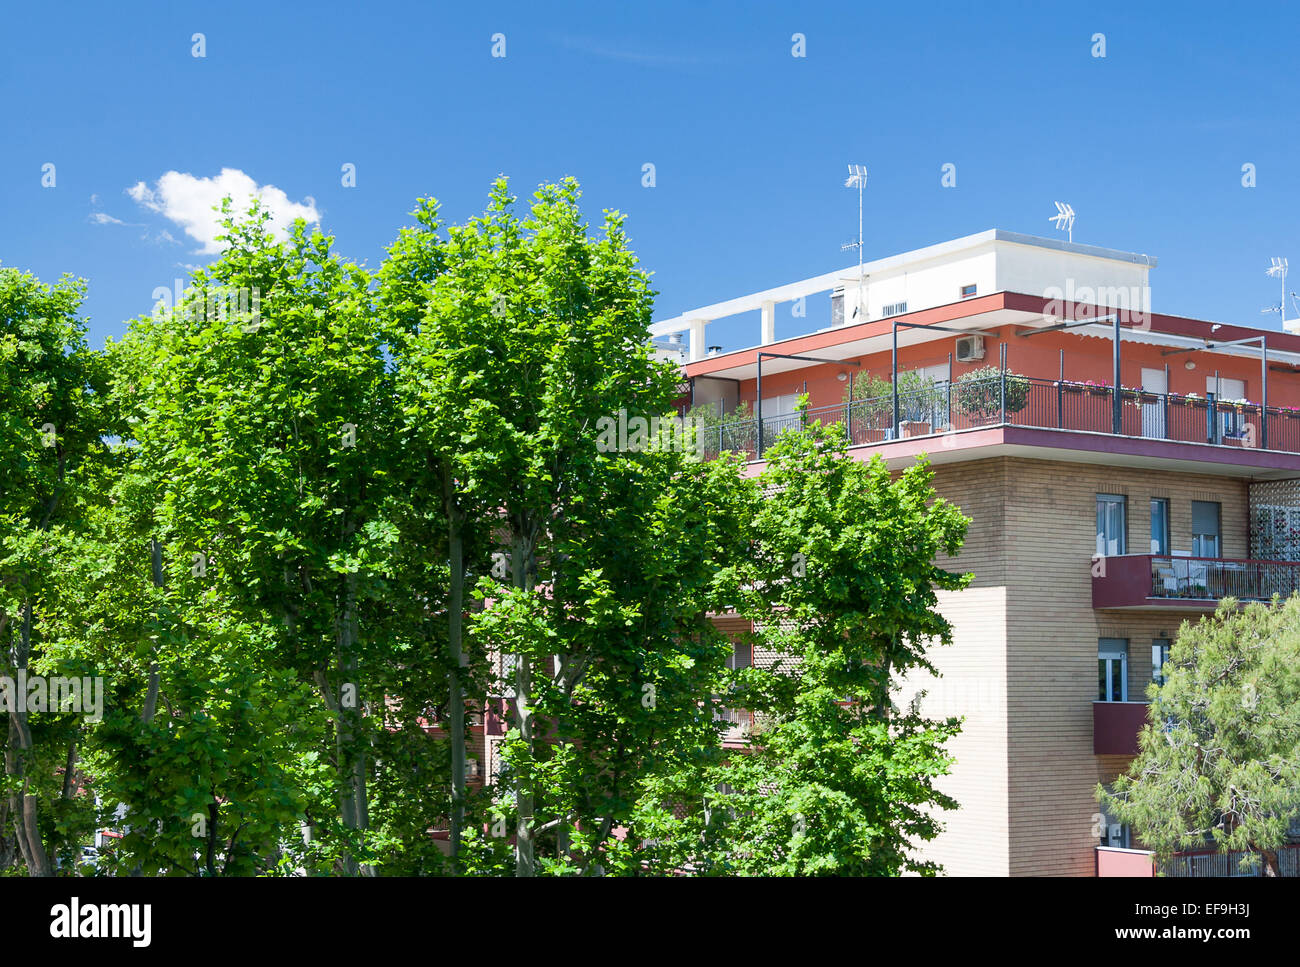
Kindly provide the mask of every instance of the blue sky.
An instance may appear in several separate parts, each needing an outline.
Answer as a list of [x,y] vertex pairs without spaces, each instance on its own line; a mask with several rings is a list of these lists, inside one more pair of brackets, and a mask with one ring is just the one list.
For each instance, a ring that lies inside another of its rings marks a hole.
[[[52,280],[66,271],[88,279],[91,345],[124,331],[126,318],[150,311],[153,291],[213,258],[185,231],[183,190],[164,200],[159,181],[168,171],[208,180],[230,168],[315,210],[343,253],[375,267],[418,196],[433,194],[456,221],[482,210],[492,177],[504,171],[522,195],[543,181],[575,175],[593,221],[604,207],[625,211],[634,246],[660,291],[656,318],[855,262],[840,246],[856,235],[856,193],[842,187],[846,161],[867,164],[866,256],[874,258],[994,227],[1050,236],[1054,199],[1069,201],[1078,213],[1074,240],[1155,255],[1154,309],[1277,329],[1278,317],[1259,314],[1279,289],[1263,272],[1274,254],[1295,258],[1300,292],[1297,85],[1292,58],[1300,15],[1281,5],[1256,12],[1222,3],[1147,9],[1134,4],[929,3],[923,4],[659,3],[482,3],[451,8],[425,3],[27,4],[6,9],[0,41],[0,261]],[[754,325],[712,325],[709,340],[731,348],[753,343]],[[778,319],[779,338],[808,327],[785,310]],[[940,186],[945,163],[956,164],[957,187]],[[1257,187],[1242,187],[1242,164],[1255,165]],[[356,165],[356,188],[340,184],[344,163]],[[1093,34],[1105,33],[1106,58],[1092,57]],[[494,33],[506,35],[506,57],[491,57]],[[791,56],[794,33],[806,36],[806,58]],[[195,32],[205,34],[206,57],[191,56]],[[656,187],[641,186],[645,163],[655,164]],[[55,187],[40,184],[45,163],[55,164]]]

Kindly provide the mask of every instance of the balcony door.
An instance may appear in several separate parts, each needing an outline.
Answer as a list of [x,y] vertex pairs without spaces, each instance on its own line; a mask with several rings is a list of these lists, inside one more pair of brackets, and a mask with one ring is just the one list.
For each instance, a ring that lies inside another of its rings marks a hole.
[[[1207,396],[1212,393],[1217,401],[1239,402],[1245,399],[1246,385],[1244,380],[1210,376],[1206,378]],[[1215,435],[1212,442],[1219,442],[1225,438],[1238,438],[1243,435],[1244,423],[1235,409],[1218,412],[1218,424],[1213,428]]]
[[1127,553],[1126,544],[1126,497],[1122,495],[1106,494],[1098,494],[1096,498],[1096,554],[1105,557],[1123,555]]
[[1143,401],[1141,405],[1142,437],[1163,439],[1166,435],[1165,416],[1166,409],[1164,398],[1168,391],[1166,370],[1144,367],[1141,372],[1142,377],[1141,388],[1146,393],[1160,394],[1160,399],[1151,402]]
[[778,435],[785,430],[798,427],[801,422],[796,410],[799,393],[766,396],[761,403],[762,414],[764,446],[769,446],[774,443]]
[[1098,702],[1127,702],[1127,655],[1128,643],[1127,639],[1103,638],[1098,641]]

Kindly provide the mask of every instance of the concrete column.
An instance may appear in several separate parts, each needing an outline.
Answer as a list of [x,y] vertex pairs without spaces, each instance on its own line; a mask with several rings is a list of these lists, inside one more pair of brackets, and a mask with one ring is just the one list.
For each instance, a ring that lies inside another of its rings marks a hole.
[[691,362],[697,361],[705,358],[706,351],[705,340],[705,331],[708,319],[691,319],[690,324],[690,353],[689,358]]
[[761,308],[761,345],[768,345],[775,342],[775,303],[771,301],[763,301]]

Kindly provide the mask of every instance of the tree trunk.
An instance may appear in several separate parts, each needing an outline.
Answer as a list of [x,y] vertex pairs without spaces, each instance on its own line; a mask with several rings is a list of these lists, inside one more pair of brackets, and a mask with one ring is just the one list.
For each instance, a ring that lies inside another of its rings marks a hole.
[[219,821],[219,805],[214,801],[208,805],[208,823],[205,854],[205,871],[207,876],[212,877],[217,876],[216,865],[217,830]]
[[[339,782],[339,804],[340,820],[346,829],[360,831],[368,828],[366,758],[359,739],[363,725],[361,716],[360,683],[356,681],[355,638],[355,575],[348,574],[345,581],[344,604],[335,622],[337,669],[341,676],[337,686],[331,683],[327,668],[314,668],[312,675],[323,701],[335,720],[335,767]],[[373,866],[358,863],[350,849],[340,859],[342,870],[347,875],[374,876]]]
[[[517,782],[516,876],[529,877],[536,875],[535,839],[534,835],[535,781],[533,774],[534,735],[532,714],[528,704],[531,699],[532,675],[531,662],[527,653],[519,653],[517,657],[515,673],[515,699],[516,715],[528,765]],[[511,562],[514,587],[531,591],[530,569],[532,548],[526,528],[519,526],[514,536]]]
[[460,849],[465,807],[466,783],[465,704],[461,671],[463,665],[464,585],[465,581],[463,531],[464,514],[456,501],[450,469],[444,466],[442,471],[444,507],[448,522],[450,577],[448,612],[448,641],[450,662],[449,681],[449,703],[452,781],[452,798],[449,837],[450,853],[454,868],[458,870]]
[[[356,634],[356,574],[350,573],[345,578],[344,601],[342,615],[338,623],[338,665],[343,677],[342,688],[351,687],[350,702],[335,701],[336,719],[336,747],[337,763],[343,790],[340,803],[342,820],[346,828],[358,831],[368,830],[368,807],[366,777],[367,762],[361,738],[363,728],[360,683],[356,681],[357,662],[355,652]],[[359,864],[350,853],[344,859],[345,871],[350,875],[374,876],[374,869],[368,865]]]
[[[38,812],[38,797],[28,793],[27,759],[32,747],[31,735],[27,720],[26,696],[15,689],[9,715],[9,726],[4,758],[6,774],[12,785],[8,799],[9,813],[12,819],[16,842],[30,876],[51,876],[53,871],[39,833]],[[19,672],[26,672],[30,655],[32,617],[31,606],[29,602],[23,606],[23,617],[17,646],[12,653],[12,666],[16,680]]]
[[1261,858],[1260,869],[1260,875],[1264,877],[1276,878],[1281,876],[1279,865],[1279,858],[1276,850],[1259,849],[1258,852]]
[[76,742],[75,738],[70,741],[67,756],[65,762],[65,773],[61,797],[65,801],[70,800],[75,789],[74,774],[77,761]]

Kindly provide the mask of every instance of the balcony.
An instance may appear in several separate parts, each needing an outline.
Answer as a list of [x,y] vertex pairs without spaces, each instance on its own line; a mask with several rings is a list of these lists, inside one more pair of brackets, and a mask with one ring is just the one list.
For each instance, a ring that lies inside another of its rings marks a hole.
[[1206,398],[1123,389],[1117,423],[1111,386],[1060,380],[1047,380],[1003,372],[998,376],[975,381],[937,382],[920,390],[893,395],[784,414],[763,414],[761,448],[756,418],[725,421],[698,429],[698,444],[703,457],[710,460],[721,451],[741,452],[753,461],[786,430],[810,422],[845,424],[852,446],[877,446],[909,438],[945,436],[966,431],[1004,427],[1093,433],[1132,439],[1300,454],[1300,410],[1246,403],[1227,403]]
[[1093,705],[1094,755],[1136,755],[1138,751],[1138,734],[1147,721],[1147,702],[1112,702],[1096,701]]
[[1093,563],[1092,594],[1094,608],[1112,609],[1151,608],[1202,611],[1213,610],[1220,599],[1230,596],[1242,601],[1270,601],[1275,593],[1286,596],[1300,588],[1300,563],[1295,562],[1139,554],[1095,558]]
[[724,723],[721,736],[724,748],[742,747],[748,744],[754,725],[754,714],[748,710],[726,708],[722,707],[714,710],[714,721]]
[[[1161,859],[1150,851],[1104,847],[1096,847],[1097,877],[1149,877],[1160,876],[1180,878],[1258,877],[1260,873],[1258,856],[1252,857],[1245,869],[1240,866],[1245,853],[1202,851],[1180,853]],[[1300,844],[1278,849],[1279,874],[1283,877],[1300,877]]]

